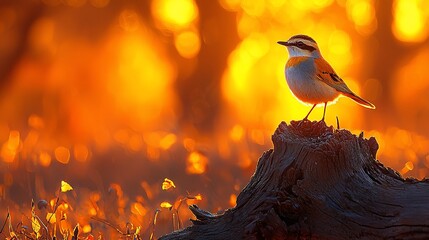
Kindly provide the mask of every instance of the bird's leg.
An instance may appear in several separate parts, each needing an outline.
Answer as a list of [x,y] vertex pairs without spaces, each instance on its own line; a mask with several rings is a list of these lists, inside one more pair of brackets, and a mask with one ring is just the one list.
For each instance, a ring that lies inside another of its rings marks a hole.
[[339,119],[337,115],[336,117],[337,125],[337,129],[340,129]]
[[327,102],[325,102],[324,105],[324,109],[323,116],[321,121],[324,122],[325,115],[326,111]]
[[308,120],[308,117],[317,104],[314,104],[310,111],[309,112],[302,121]]

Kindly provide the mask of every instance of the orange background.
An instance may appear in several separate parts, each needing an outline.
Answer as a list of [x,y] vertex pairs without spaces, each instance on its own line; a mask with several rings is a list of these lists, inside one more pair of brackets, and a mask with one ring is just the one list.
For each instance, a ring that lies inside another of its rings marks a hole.
[[[96,216],[123,223],[130,219],[148,231],[152,214],[162,201],[174,202],[186,193],[203,195],[199,204],[211,211],[233,207],[236,196],[249,179],[262,152],[272,147],[270,137],[280,121],[301,120],[310,108],[297,101],[290,92],[284,78],[284,66],[288,57],[285,48],[275,43],[297,34],[307,34],[317,41],[323,55],[354,92],[375,104],[376,110],[366,110],[345,97],[327,108],[326,123],[335,126],[337,115],[341,126],[357,134],[364,131],[366,137],[375,136],[380,146],[378,160],[405,175],[421,179],[429,175],[429,76],[426,72],[429,60],[429,2],[422,0],[377,1],[373,0],[315,0],[311,1],[287,0],[229,0],[207,1],[181,0],[124,1],[104,0],[23,0],[0,3],[0,188],[1,214],[9,207],[16,210],[28,207],[31,199],[52,199],[59,182],[64,179],[75,187],[78,197],[71,197],[77,221],[88,227],[89,216]],[[117,200],[112,200],[119,213],[110,217],[107,211],[110,189],[114,189]],[[160,186],[166,176],[177,184],[176,192],[164,193]],[[320,120],[324,108],[316,108],[309,119]],[[185,220],[191,216],[185,206],[180,212]],[[165,232],[173,230],[166,222]]]

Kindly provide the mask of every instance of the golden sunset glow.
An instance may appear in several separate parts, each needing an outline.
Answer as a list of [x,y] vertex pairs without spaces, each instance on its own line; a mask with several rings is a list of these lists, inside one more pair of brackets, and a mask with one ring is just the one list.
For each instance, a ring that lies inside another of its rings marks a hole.
[[41,152],[39,156],[39,162],[41,166],[48,167],[51,163],[51,157],[49,153],[45,152]]
[[186,171],[190,174],[203,174],[206,170],[208,162],[208,161],[207,157],[197,152],[191,152],[188,157],[187,160],[187,164]]
[[185,28],[189,26],[198,16],[198,9],[194,1],[195,0],[152,0],[152,13],[155,19],[159,21],[161,25],[166,28],[173,31]]
[[54,152],[55,153],[55,157],[57,161],[63,164],[67,164],[70,160],[70,153],[69,149],[63,146],[60,146],[56,148]]
[[17,131],[11,131],[9,135],[9,139],[3,145],[1,151],[1,155],[3,159],[4,162],[10,163],[14,161],[19,150],[20,142],[20,133]]
[[416,42],[422,41],[427,38],[428,34],[426,29],[429,23],[427,19],[429,14],[428,5],[425,1],[417,0],[396,0],[394,3],[394,21],[392,25],[392,30],[395,36],[400,40],[406,42]]
[[[156,121],[163,108],[171,104],[172,96],[170,85],[173,77],[174,71],[170,65],[155,52],[151,44],[156,44],[143,36],[130,36],[119,40],[120,48],[117,56],[119,65],[116,67],[114,75],[109,76],[109,93],[112,94],[114,102],[118,108],[126,113],[138,108],[139,110],[132,115],[139,115],[135,122],[142,126],[135,126],[140,128],[150,122]],[[161,95],[163,96],[163,101],[153,101]],[[148,44],[141,44],[142,39],[147,39]]]
[[74,156],[77,161],[84,162],[88,160],[89,154],[89,148],[88,150],[87,146],[80,144],[76,144],[74,147]]
[[346,10],[349,18],[354,22],[356,29],[359,33],[364,35],[368,35],[372,33],[376,30],[377,26],[377,22],[375,14],[374,4],[374,0],[351,0],[346,2]]
[[230,207],[231,206],[235,206],[236,204],[237,197],[236,194],[231,194],[229,200]]
[[192,31],[187,31],[179,33],[176,37],[175,42],[176,49],[178,50],[179,54],[185,58],[191,58],[195,57],[199,53],[200,47],[200,38],[196,32]]
[[[12,226],[22,225],[43,232],[43,226],[32,226],[32,210],[51,231],[55,225],[57,237],[73,230],[78,222],[82,239],[117,239],[120,234],[116,229],[109,229],[104,221],[117,226],[120,231],[156,239],[162,234],[189,225],[188,219],[193,217],[187,206],[194,204],[213,212],[235,206],[239,193],[251,177],[261,154],[273,147],[271,137],[280,122],[289,122],[303,119],[311,107],[295,98],[287,85],[284,72],[289,51],[277,43],[297,34],[306,34],[315,39],[322,54],[352,91],[376,105],[375,111],[363,108],[347,97],[341,97],[327,107],[325,122],[337,128],[337,116],[341,129],[347,129],[356,134],[363,132],[365,138],[375,137],[379,147],[376,159],[406,177],[429,178],[429,76],[426,72],[429,55],[429,1],[421,0],[378,1],[374,0],[253,0],[218,0],[212,1],[178,0],[124,1],[98,0],[34,0],[23,9],[18,0],[0,4],[0,206],[0,216],[12,216]],[[322,119],[323,107],[317,106],[308,118],[313,122]],[[63,180],[74,190],[61,191]]]

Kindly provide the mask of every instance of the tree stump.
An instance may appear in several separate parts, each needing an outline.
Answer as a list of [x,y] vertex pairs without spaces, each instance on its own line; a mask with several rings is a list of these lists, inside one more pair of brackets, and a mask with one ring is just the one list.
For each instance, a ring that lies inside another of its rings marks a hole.
[[404,179],[395,171],[382,165],[375,157],[379,146],[374,138],[364,139],[363,133],[358,137],[345,130],[335,130],[322,122],[312,122],[308,121],[281,123],[272,137],[275,148],[264,153],[259,160],[256,170],[249,183],[238,196],[236,207],[227,210],[222,214],[216,215],[200,209],[194,205],[189,207],[196,217],[192,226],[159,238],[163,240],[174,239],[345,239],[429,239],[429,180],[418,181],[414,179]]

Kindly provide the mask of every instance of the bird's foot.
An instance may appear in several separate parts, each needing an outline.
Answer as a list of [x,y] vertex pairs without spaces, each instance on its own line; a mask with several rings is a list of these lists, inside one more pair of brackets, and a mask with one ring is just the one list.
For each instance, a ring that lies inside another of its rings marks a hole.
[[310,122],[306,116],[305,118],[298,122],[297,127],[300,127],[302,123],[303,124],[305,122]]
[[304,119],[300,121],[291,121],[290,124],[291,128],[297,135],[311,137],[317,137],[325,133],[326,132],[333,132],[332,127],[328,127],[325,122],[326,121],[311,121],[307,119]]

